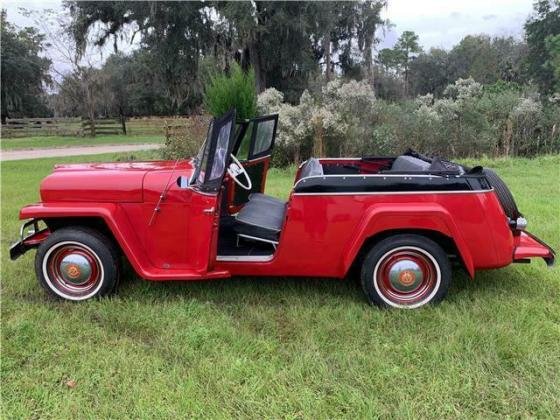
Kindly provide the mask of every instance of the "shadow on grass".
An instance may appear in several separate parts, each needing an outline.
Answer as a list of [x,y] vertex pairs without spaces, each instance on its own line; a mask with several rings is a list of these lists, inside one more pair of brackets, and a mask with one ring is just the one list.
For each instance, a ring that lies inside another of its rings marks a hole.
[[[215,280],[154,282],[140,279],[130,269],[119,287],[118,295],[124,299],[171,300],[194,299],[220,304],[236,304],[241,302],[252,305],[281,305],[291,302],[305,301],[324,304],[328,302],[367,304],[358,278],[354,276],[343,279],[299,277],[235,277]],[[526,274],[512,268],[504,268],[497,270],[490,270],[477,272],[475,279],[471,279],[464,270],[454,270],[451,286],[446,300],[450,303],[471,300],[487,299],[499,295],[503,298],[509,296],[514,297],[523,294],[527,297],[537,293],[527,283]]]

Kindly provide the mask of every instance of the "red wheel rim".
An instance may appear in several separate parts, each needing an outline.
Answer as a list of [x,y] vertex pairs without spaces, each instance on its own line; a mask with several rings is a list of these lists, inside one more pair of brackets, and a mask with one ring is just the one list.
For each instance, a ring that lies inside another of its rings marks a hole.
[[423,249],[412,247],[403,247],[388,252],[378,261],[374,274],[374,279],[377,291],[385,302],[392,306],[403,307],[418,307],[428,302],[436,292],[440,282],[440,275],[439,268],[434,258]]
[[88,247],[82,244],[75,242],[64,242],[57,245],[49,250],[43,262],[43,270],[46,280],[51,286],[56,293],[65,298],[76,300],[84,299],[94,295],[99,289],[103,275],[103,271],[99,257]]

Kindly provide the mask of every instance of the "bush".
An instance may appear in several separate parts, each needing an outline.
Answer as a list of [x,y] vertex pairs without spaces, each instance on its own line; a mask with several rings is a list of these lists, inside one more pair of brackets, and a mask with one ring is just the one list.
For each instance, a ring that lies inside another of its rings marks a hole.
[[414,100],[391,102],[376,100],[368,83],[352,81],[346,83],[336,80],[329,83],[319,93],[312,96],[305,91],[298,106],[282,103],[282,94],[272,88],[264,92],[258,98],[260,112],[279,112],[279,127],[277,147],[273,161],[274,165],[285,165],[307,159],[310,155],[335,157],[398,154],[409,148],[430,154],[436,154],[450,158],[487,156],[529,156],[546,153],[554,153],[560,151],[560,101],[554,97],[542,104],[520,90],[504,84],[487,89],[470,78],[459,80],[445,89],[446,98],[434,99],[432,95],[419,96]]
[[188,119],[186,124],[175,124],[173,119],[166,121],[165,134],[166,138],[162,150],[162,157],[165,159],[183,159],[196,156],[202,144],[206,137],[210,120],[209,116],[193,116]]
[[223,74],[213,76],[205,87],[204,96],[204,105],[207,111],[213,116],[218,117],[229,111],[230,109],[235,108],[237,113],[236,115],[238,120],[250,119],[256,116],[257,108],[257,100],[254,71],[251,68],[248,72],[244,72],[239,65],[234,63],[229,75]]

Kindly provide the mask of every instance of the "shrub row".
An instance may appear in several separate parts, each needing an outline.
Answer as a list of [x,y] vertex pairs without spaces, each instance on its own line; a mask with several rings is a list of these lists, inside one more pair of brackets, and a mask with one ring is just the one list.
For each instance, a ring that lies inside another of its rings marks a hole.
[[532,156],[538,154],[559,152],[560,148],[560,107],[557,99],[551,98],[546,104],[524,95],[515,89],[486,89],[480,84],[471,79],[461,79],[446,88],[443,99],[435,99],[430,95],[422,96],[415,99],[396,103],[377,100],[367,82],[352,81],[344,83],[338,79],[327,84],[317,96],[304,92],[298,105],[284,104],[282,92],[270,88],[258,96],[258,108],[260,113],[279,112],[280,120],[274,164],[282,166],[305,159],[312,155],[337,157],[397,154],[409,148],[430,154],[436,154],[450,158],[486,156]]

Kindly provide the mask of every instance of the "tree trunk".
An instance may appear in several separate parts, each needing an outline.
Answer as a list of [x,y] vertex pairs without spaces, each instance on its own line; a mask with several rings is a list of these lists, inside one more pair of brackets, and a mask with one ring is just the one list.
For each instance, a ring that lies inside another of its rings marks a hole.
[[264,27],[265,25],[263,14],[263,6],[260,2],[256,1],[252,4],[254,4],[256,15],[256,27],[251,35],[249,39],[248,47],[251,64],[255,73],[255,80],[257,93],[263,92],[266,88],[266,75],[260,53],[261,49],[260,34],[260,27]]
[[256,85],[257,93],[262,93],[266,88],[266,76],[264,71],[262,67],[261,59],[258,46],[256,42],[251,42],[248,47],[249,53],[250,62],[255,74],[255,81]]
[[314,133],[313,144],[313,152],[314,156],[320,158],[325,156],[324,138],[323,121],[321,116],[317,115],[312,118],[313,129]]
[[[408,61],[407,64],[405,65],[404,76],[404,97],[405,99],[408,98],[408,76],[409,72],[408,67]],[[406,59],[408,60],[408,58]]]
[[374,75],[373,60],[372,51],[375,31],[374,29],[373,32],[369,31],[366,35],[364,41],[364,59],[366,67],[366,76],[370,85],[374,90]]
[[125,136],[127,134],[126,127],[125,116],[122,107],[119,107],[120,121],[121,121],[122,131]]
[[332,72],[331,65],[331,42],[330,37],[326,36],[325,36],[323,40],[323,45],[325,57],[325,63],[326,67],[325,74],[326,81],[329,82],[331,79]]

